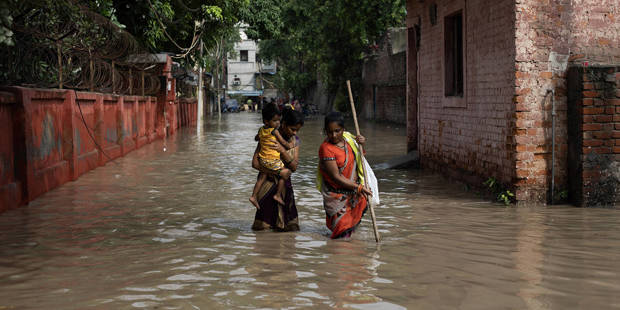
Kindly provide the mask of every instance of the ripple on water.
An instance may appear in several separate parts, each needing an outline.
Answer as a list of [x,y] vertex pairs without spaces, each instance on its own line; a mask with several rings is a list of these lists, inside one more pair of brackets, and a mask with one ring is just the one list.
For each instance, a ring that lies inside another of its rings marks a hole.
[[153,292],[158,290],[157,288],[145,287],[126,287],[125,290],[129,291],[146,292]]
[[170,295],[169,298],[172,299],[189,299],[195,296],[193,295],[195,294],[191,294],[187,295]]
[[197,274],[179,274],[177,275],[171,276],[166,279],[166,280],[171,281],[178,281],[197,282],[201,282],[214,281],[219,280],[218,278],[202,276]]
[[313,241],[297,242],[296,241],[295,245],[297,248],[308,249],[320,248],[326,245],[327,243],[327,241],[317,240]]
[[117,299],[125,301],[142,300],[162,301],[163,299],[158,297],[154,295],[122,295],[117,297],[119,298]]
[[177,239],[171,238],[164,238],[156,237],[152,239],[154,241],[164,243],[169,243],[174,241]]
[[312,291],[306,291],[298,294],[297,295],[297,296],[304,297],[319,299],[325,300],[330,298],[322,295]]
[[178,284],[173,283],[169,284],[162,284],[157,286],[158,289],[165,290],[181,290],[187,286],[189,285],[185,284]]
[[347,305],[350,307],[355,309],[368,310],[374,309],[397,310],[404,310],[408,309],[399,305],[387,302],[376,302],[378,303],[357,304],[353,304]]
[[316,275],[315,273],[309,272],[300,271],[296,271],[296,274],[298,278],[302,278],[315,277]]
[[250,274],[246,271],[245,267],[241,267],[241,268],[236,269],[229,272],[230,275],[245,275]]
[[138,308],[144,308],[155,307],[160,304],[156,302],[152,302],[149,301],[145,302],[135,302],[131,304],[133,307]]

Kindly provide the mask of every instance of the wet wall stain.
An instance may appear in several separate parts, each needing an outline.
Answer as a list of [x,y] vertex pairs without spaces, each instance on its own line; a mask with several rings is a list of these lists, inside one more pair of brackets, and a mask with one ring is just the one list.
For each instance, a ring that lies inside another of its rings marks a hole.
[[81,153],[81,138],[80,131],[76,128],[74,132],[74,142],[76,146],[77,152],[78,157]]
[[[32,146],[33,154],[31,155],[34,159],[43,160],[50,156],[56,149],[60,153],[62,153],[61,147],[62,145],[62,141],[61,137],[55,137],[56,133],[54,116],[47,112],[41,124],[41,129],[42,127],[40,142],[38,146],[34,145]],[[37,141],[37,137],[33,137],[33,141]]]
[[132,118],[132,133],[137,133],[138,129],[138,123],[136,119],[137,118]]
[[117,142],[117,138],[118,134],[116,128],[107,128],[106,131],[105,140],[110,143],[116,144]]

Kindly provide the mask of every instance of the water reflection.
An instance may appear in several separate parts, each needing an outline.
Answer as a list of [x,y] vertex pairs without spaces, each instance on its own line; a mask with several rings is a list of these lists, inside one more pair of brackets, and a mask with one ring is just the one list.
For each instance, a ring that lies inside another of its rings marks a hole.
[[[367,217],[350,241],[329,241],[320,194],[313,188],[318,147],[321,142],[321,120],[309,120],[301,131],[302,144],[299,171],[292,176],[302,231],[293,233],[251,232],[255,209],[246,201],[257,174],[250,166],[256,129],[260,126],[260,115],[242,113],[206,120],[202,136],[188,128],[166,141],[157,141],[42,196],[28,206],[0,214],[0,309],[155,309],[308,308],[398,309],[509,308],[513,309],[620,308],[617,293],[620,289],[620,231],[616,228],[620,218],[616,209],[579,209],[561,206],[550,208],[509,208],[489,202],[434,174],[417,170],[377,170],[383,204],[375,209],[383,241],[377,246]],[[405,152],[405,129],[370,123],[361,125],[368,140],[368,159],[375,163]]]
[[358,240],[354,240],[350,242],[334,241],[330,240],[326,250],[329,255],[327,270],[323,276],[323,280],[321,285],[322,291],[329,292],[329,296],[334,306],[341,309],[344,305],[357,304],[377,303],[380,299],[372,294],[374,290],[369,284],[373,277],[370,270],[373,266],[372,257],[372,252],[368,253],[366,243]]
[[521,279],[526,283],[519,288],[518,296],[522,298],[526,306],[533,309],[541,309],[548,308],[539,298],[541,294],[540,285],[543,279],[542,275],[542,271],[544,255],[542,250],[543,238],[545,234],[546,227],[544,224],[544,217],[539,214],[533,214],[528,208],[521,208],[517,213],[519,222],[523,224],[517,235],[517,251],[513,253],[515,260],[515,267],[521,274]]

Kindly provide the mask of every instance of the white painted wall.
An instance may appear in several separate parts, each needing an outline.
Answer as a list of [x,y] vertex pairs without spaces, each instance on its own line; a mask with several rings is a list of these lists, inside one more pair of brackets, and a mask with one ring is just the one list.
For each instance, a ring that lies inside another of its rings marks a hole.
[[[235,43],[234,49],[236,54],[234,58],[229,57],[227,60],[228,67],[227,86],[227,90],[246,90],[255,91],[255,73],[258,72],[258,66],[256,62],[257,43],[251,40],[248,40],[242,27],[240,31],[242,41]],[[248,61],[240,61],[240,55],[242,50],[248,50]],[[241,85],[235,85],[235,77],[239,79]]]
[[[227,84],[227,90],[242,90],[255,91],[256,79],[260,69],[258,64],[256,61],[256,55],[258,51],[258,46],[256,42],[252,40],[248,40],[243,28],[243,26],[240,30],[241,41],[236,43],[234,47],[235,53],[235,57],[229,57],[227,60],[228,69]],[[248,61],[240,61],[241,50],[248,50]],[[263,72],[268,71],[275,72],[276,68],[275,62],[268,65],[268,68],[263,68]],[[239,78],[239,85],[235,85],[235,78]]]

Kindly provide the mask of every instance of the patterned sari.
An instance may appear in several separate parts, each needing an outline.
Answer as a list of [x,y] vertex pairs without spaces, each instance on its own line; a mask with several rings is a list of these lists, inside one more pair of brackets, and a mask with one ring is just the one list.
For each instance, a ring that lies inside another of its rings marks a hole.
[[[324,203],[324,207],[326,214],[326,225],[332,232],[331,238],[333,239],[350,236],[360,222],[367,208],[367,200],[365,196],[357,194],[356,192],[342,188],[334,181],[331,179],[327,173],[321,170],[320,164],[317,174],[317,188],[322,194]],[[335,160],[338,167],[339,173],[350,180],[363,184],[363,170],[359,150],[352,134],[345,132],[343,136],[345,139],[345,148],[341,149],[327,141],[322,143],[319,150],[319,160],[324,161]]]
[[[257,197],[260,208],[257,210],[252,228],[254,230],[259,230],[272,229],[276,231],[299,231],[298,215],[295,203],[294,194],[290,177],[285,183],[284,205],[278,204],[273,198],[277,190],[277,182],[274,176],[270,175],[260,189]],[[288,151],[290,155],[294,158],[300,144],[299,138],[295,136],[295,143],[297,147],[293,148]]]

